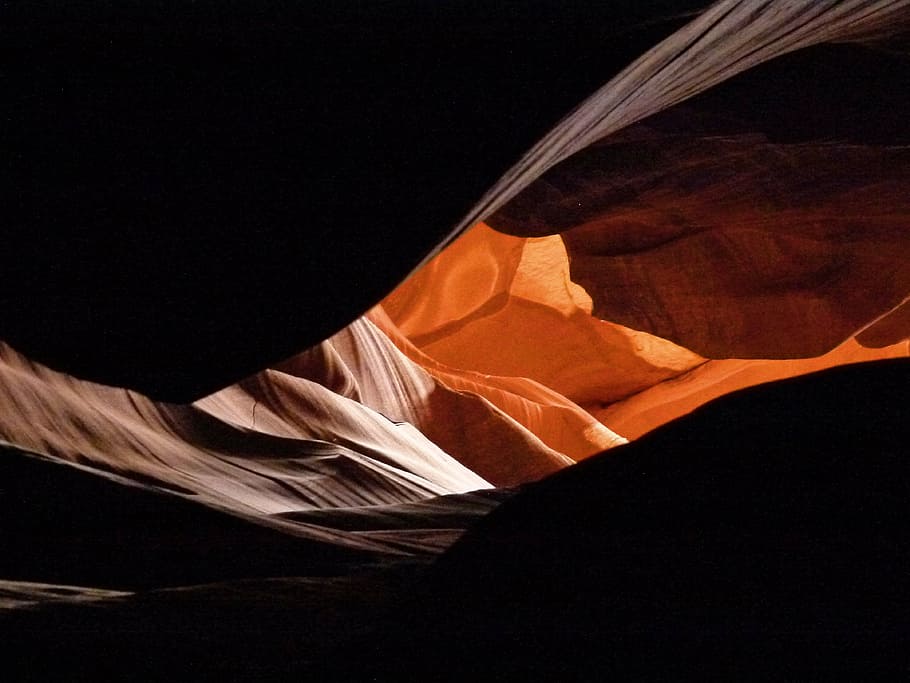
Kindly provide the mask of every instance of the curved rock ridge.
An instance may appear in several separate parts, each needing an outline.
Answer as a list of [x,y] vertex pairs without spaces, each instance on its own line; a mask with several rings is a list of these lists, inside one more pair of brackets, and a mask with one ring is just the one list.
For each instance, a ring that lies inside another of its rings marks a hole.
[[299,401],[309,401],[313,384],[341,412],[355,408],[384,418],[380,435],[391,428],[412,431],[456,458],[459,462],[498,486],[510,486],[541,477],[574,462],[573,455],[588,456],[625,440],[621,439],[565,398],[527,379],[486,377],[450,369],[427,358],[404,340],[381,310],[377,309],[320,345],[289,360],[279,366],[197,402],[198,406],[236,424],[252,425],[254,412],[256,429],[291,437],[305,431],[320,430],[321,438],[341,439],[335,416],[329,411],[314,425],[312,411],[300,411]]
[[489,488],[490,484],[454,459],[409,424],[395,422],[368,407],[319,384],[271,369],[192,405],[160,404],[132,391],[77,380],[34,364],[4,344],[0,350],[0,439],[21,448],[146,485],[281,528],[286,532],[363,548],[397,553],[404,542],[339,532],[317,526],[283,520],[274,515],[310,510],[377,506],[417,502],[443,495]]
[[422,522],[409,531],[373,529],[353,532],[303,521],[305,511],[331,511],[358,508],[369,514],[389,506],[420,503],[442,496],[499,486],[509,487],[541,478],[594,453],[625,442],[573,402],[534,381],[523,377],[499,377],[450,368],[424,354],[408,342],[379,307],[320,345],[188,406],[157,402],[133,391],[82,381],[35,364],[6,345],[0,346],[0,438],[16,447],[129,480],[279,527],[291,533],[384,552],[437,552],[456,539],[464,527],[422,530]]
[[827,43],[876,43],[901,37],[910,27],[910,4],[905,0],[858,0],[847,2],[832,0],[806,4],[766,0],[744,3],[737,0],[719,0],[706,8],[691,21],[640,56],[579,105],[533,147],[488,192],[459,225],[463,231],[477,221],[488,218],[549,171],[575,154],[613,134],[719,86],[745,72],[759,68],[771,60]]

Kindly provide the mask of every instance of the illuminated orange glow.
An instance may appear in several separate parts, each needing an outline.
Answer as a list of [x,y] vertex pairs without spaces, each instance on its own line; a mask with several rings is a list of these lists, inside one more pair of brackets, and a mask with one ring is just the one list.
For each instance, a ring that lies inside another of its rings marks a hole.
[[[605,427],[584,410],[560,394],[535,381],[519,376],[498,376],[449,367],[433,359],[408,341],[379,307],[370,312],[369,317],[408,358],[419,366],[443,386],[460,393],[482,397],[532,433],[551,449],[571,459],[562,461],[552,460],[562,466],[625,442]],[[497,474],[504,468],[512,470],[528,455],[515,451],[502,451],[498,457]],[[453,422],[451,411],[441,410],[432,417],[444,424]],[[465,444],[468,450],[477,450],[477,442],[470,441]],[[523,479],[531,473],[525,468]],[[485,473],[492,481],[497,477]]]
[[882,348],[874,349],[864,348],[853,338],[828,353],[814,358],[789,360],[712,360],[680,377],[658,385],[595,413],[599,419],[628,438],[633,439],[659,426],[685,414],[713,399],[742,388],[830,368],[835,366],[887,358],[907,357],[910,353],[910,343],[905,341]]
[[604,447],[596,432],[579,415],[581,409],[623,437],[635,438],[723,394],[746,387],[843,364],[908,355],[908,341],[868,349],[851,339],[822,356],[791,360],[708,360],[667,340],[593,317],[591,299],[582,287],[570,280],[568,256],[560,236],[528,238],[503,235],[480,223],[390,294],[369,317],[412,360],[448,387],[482,395],[533,432],[549,446],[577,461]]
[[[592,318],[591,301],[583,289],[570,280],[567,255],[560,237],[520,238],[500,234],[480,223],[387,297],[382,306],[404,335],[427,355],[448,366],[493,375],[529,378],[550,388],[578,405],[595,407],[621,399],[688,370],[705,361],[701,357],[664,339]],[[478,263],[474,269],[464,264]]]

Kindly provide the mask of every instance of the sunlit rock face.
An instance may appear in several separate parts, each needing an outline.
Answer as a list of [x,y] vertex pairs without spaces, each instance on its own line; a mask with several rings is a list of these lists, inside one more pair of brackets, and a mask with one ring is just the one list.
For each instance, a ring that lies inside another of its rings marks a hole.
[[[778,291],[779,304],[773,295],[763,300],[766,306],[785,309],[788,300],[793,304],[791,327],[784,329],[768,310],[753,325],[762,333],[737,338],[715,359],[702,357],[663,338],[600,319],[586,290],[572,280],[574,265],[560,235],[527,238],[508,236],[480,223],[382,301],[384,309],[408,340],[397,334],[392,340],[406,348],[419,347],[424,355],[476,374],[475,392],[492,380],[486,373],[528,378],[554,391],[624,438],[635,438],[719,396],[744,387],[844,364],[909,355],[903,308],[875,323],[875,305],[858,319],[874,318],[867,330],[824,354],[803,356],[794,352],[807,339],[824,348],[811,330],[808,315],[800,326],[794,321],[805,313],[798,302],[813,302],[811,277],[801,281],[803,294],[794,297],[786,286]],[[626,225],[627,232],[597,224],[585,228],[595,243],[602,232],[618,241],[646,240],[647,227]],[[731,260],[719,259],[710,266],[720,278],[742,278],[760,289],[762,274],[747,273]],[[708,312],[720,330],[731,316],[743,318],[731,297],[729,309],[706,306],[692,311],[680,308],[679,316]],[[594,453],[590,439],[571,450],[563,440],[561,450],[577,460]],[[881,282],[900,292],[909,285],[890,270],[878,275]],[[761,359],[729,359],[730,354],[747,346],[753,350],[764,349]],[[644,247],[617,257],[618,266],[647,255]],[[697,284],[704,269],[686,277]],[[571,207],[553,212],[561,217],[571,213]],[[815,262],[822,263],[826,252],[822,249]],[[892,256],[885,248],[880,254],[886,261]],[[684,255],[676,255],[677,263],[687,263]],[[862,291],[860,297],[872,297],[872,292]],[[790,360],[771,360],[778,354]],[[633,271],[648,274],[644,266]],[[872,338],[886,342],[876,346]]]
[[131,391],[84,382],[38,366],[5,346],[0,347],[0,439],[21,449],[85,467],[90,471],[119,475],[132,482],[283,529],[285,533],[377,552],[397,552],[405,546],[416,552],[449,544],[451,537],[443,532],[441,541],[423,537],[411,543],[406,539],[371,539],[369,534],[348,534],[329,525],[298,524],[282,516],[309,511],[415,503],[443,495],[489,488],[488,482],[452,458],[409,423],[398,423],[356,400],[317,383],[279,370],[268,370],[191,405],[158,403]]
[[571,280],[566,250],[559,236],[531,239],[507,236],[480,224],[449,247],[446,251],[394,291],[382,302],[386,311],[408,338],[430,356],[451,365],[488,373],[527,377],[550,387],[579,405],[618,400],[698,365],[704,360],[691,352],[656,337],[599,320],[591,315],[592,302],[586,291]]
[[[466,466],[498,486],[509,486],[543,476],[575,461],[567,454],[600,451],[624,441],[559,394],[522,377],[493,377],[450,368],[428,357],[408,343],[379,308],[317,347],[286,362],[280,369],[328,386],[401,425],[411,425]],[[514,457],[501,457],[504,452]]]

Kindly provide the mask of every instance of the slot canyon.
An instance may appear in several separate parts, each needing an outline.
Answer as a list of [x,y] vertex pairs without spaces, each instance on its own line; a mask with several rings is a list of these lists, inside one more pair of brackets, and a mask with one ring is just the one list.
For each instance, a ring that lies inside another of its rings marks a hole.
[[276,2],[26,5],[3,8],[6,158],[0,329],[0,653],[11,680],[399,680],[858,679],[905,675],[910,665],[910,433],[906,411],[910,372],[910,0],[548,2]]

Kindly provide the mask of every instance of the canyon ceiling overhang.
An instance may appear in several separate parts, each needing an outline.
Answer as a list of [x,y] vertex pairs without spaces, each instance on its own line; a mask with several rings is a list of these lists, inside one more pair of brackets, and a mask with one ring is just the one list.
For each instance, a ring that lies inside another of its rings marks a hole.
[[871,345],[907,337],[905,298],[910,292],[908,241],[910,61],[906,48],[907,1],[755,2],[703,2],[519,3],[337,3],[197,4],[174,13],[160,4],[4,7],[4,129],[7,145],[3,288],[0,292],[0,337],[21,352],[64,372],[174,401],[192,400],[323,340],[362,314],[460,230],[486,217],[494,228],[518,235],[563,234],[576,280],[590,289],[596,315],[661,335],[713,357],[790,357],[822,353],[861,330]]

